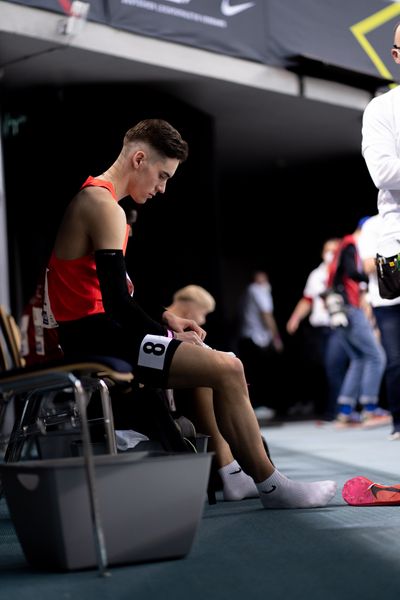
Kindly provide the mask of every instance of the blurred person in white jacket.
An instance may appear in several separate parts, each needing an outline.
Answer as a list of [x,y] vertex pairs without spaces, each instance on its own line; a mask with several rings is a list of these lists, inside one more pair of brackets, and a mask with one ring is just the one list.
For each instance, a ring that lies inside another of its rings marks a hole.
[[385,386],[388,406],[393,420],[392,430],[389,436],[389,440],[400,440],[400,297],[391,300],[382,298],[379,293],[375,260],[378,241],[382,224],[382,218],[379,214],[373,216],[366,221],[362,227],[358,243],[359,253],[363,263],[363,268],[369,277],[368,292],[368,298],[371,305],[377,326],[380,334],[381,342],[386,354],[387,361],[385,373]]
[[[384,257],[396,256],[400,251],[400,85],[372,99],[367,106],[363,114],[362,137],[362,153],[372,179],[378,190],[378,211],[382,219],[377,244],[377,252]],[[392,58],[396,64],[400,65],[400,21],[394,29],[394,42],[391,51]]]

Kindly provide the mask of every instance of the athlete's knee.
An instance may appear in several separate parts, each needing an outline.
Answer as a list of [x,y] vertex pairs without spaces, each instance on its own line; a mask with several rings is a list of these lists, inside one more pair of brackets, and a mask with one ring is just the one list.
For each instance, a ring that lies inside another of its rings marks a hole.
[[234,356],[226,354],[222,356],[221,361],[220,367],[221,377],[225,377],[229,380],[244,379],[244,371],[243,364],[240,359]]

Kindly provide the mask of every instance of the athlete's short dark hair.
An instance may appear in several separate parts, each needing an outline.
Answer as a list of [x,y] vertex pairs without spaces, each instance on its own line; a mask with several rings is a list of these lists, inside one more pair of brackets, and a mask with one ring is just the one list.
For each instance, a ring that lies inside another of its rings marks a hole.
[[175,158],[182,162],[188,157],[188,145],[186,141],[182,139],[180,134],[171,124],[164,120],[160,119],[147,119],[141,121],[127,131],[124,137],[124,145],[139,140],[147,142],[150,145],[159,153],[169,158]]

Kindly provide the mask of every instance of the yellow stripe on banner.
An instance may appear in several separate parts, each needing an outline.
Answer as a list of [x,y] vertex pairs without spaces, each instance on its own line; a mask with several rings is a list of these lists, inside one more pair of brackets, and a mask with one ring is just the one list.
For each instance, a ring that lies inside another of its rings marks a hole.
[[[387,79],[394,79],[393,75],[388,69],[370,42],[367,40],[366,35],[375,29],[386,23],[400,14],[400,2],[396,2],[351,26],[350,29],[363,49],[377,69],[380,75]],[[391,84],[390,87],[394,87],[398,84]]]

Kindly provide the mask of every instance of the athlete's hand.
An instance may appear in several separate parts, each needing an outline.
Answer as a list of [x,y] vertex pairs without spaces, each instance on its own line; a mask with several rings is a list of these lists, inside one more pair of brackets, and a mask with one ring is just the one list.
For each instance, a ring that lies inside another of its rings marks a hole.
[[197,334],[196,332],[192,331],[186,331],[179,333],[175,333],[175,338],[183,342],[189,343],[201,346],[205,346],[204,342],[201,339]]
[[[180,317],[169,311],[165,311],[163,314],[163,320],[170,329],[178,334],[186,332],[192,332],[196,333],[201,342],[206,338],[206,331],[203,329],[193,320]],[[181,340],[181,337],[177,338]]]

